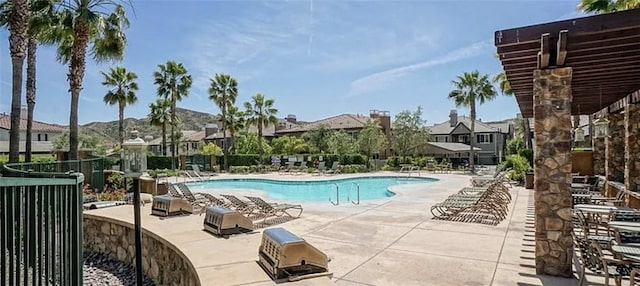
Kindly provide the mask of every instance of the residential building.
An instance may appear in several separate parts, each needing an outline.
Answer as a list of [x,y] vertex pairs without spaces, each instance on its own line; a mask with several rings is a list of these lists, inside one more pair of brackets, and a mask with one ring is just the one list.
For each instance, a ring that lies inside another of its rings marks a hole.
[[[380,123],[380,127],[391,143],[391,119],[388,111],[371,110],[369,116],[358,114],[342,114],[327,118],[321,119],[316,121],[305,123],[297,123],[294,115],[288,115],[286,119],[285,125],[279,125],[275,132],[277,136],[282,136],[286,135],[291,136],[301,136],[305,133],[321,126],[325,126],[331,130],[343,130],[357,140],[359,132],[365,127],[367,122],[372,119],[378,119]],[[379,157],[384,158],[390,156],[392,151],[389,145],[385,150],[381,150]]]
[[[514,129],[514,124],[512,119],[494,122],[483,122],[480,120],[475,120],[475,138],[470,138],[470,131],[471,121],[469,117],[465,116],[458,116],[457,110],[451,110],[448,121],[443,122],[430,127],[431,146],[435,148],[430,154],[439,159],[447,158],[452,159],[454,158],[460,161],[465,161],[465,154],[468,159],[468,151],[471,143],[476,149],[476,158],[475,162],[479,164],[496,164],[502,160],[506,154],[506,144],[509,139],[513,137]],[[448,152],[440,152],[445,149]]]
[[[52,153],[53,147],[52,142],[56,136],[63,134],[67,129],[66,127],[59,125],[46,123],[34,120],[32,126],[32,154],[43,154]],[[11,124],[11,119],[9,114],[1,113],[0,116],[0,154],[7,154],[9,151],[9,135]],[[25,153],[26,139],[27,113],[26,107],[21,108],[20,121],[20,153]]]

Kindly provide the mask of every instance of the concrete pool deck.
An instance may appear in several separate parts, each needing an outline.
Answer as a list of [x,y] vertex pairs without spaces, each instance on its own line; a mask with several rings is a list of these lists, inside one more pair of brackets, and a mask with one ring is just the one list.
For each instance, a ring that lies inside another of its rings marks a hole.
[[[508,217],[496,226],[433,220],[428,207],[469,184],[469,176],[458,174],[426,174],[421,175],[441,179],[428,184],[402,185],[391,188],[397,195],[390,198],[363,202],[359,205],[345,203],[335,207],[328,202],[303,203],[304,211],[301,218],[273,225],[284,228],[302,237],[331,257],[329,266],[334,278],[318,278],[287,283],[291,285],[539,285],[576,285],[578,280],[534,275],[533,191],[517,187],[511,189],[513,198]],[[176,246],[191,260],[203,285],[275,285],[256,263],[262,228],[255,233],[232,236],[228,239],[218,238],[202,230],[203,216],[194,215],[162,219],[150,215],[150,204],[143,207],[142,223],[144,228],[161,236]],[[265,178],[295,180],[345,178],[351,175],[326,176],[265,174],[261,175],[221,175],[214,178]],[[133,209],[130,205],[88,211],[92,214],[105,216],[129,222],[133,222]],[[379,172],[380,175],[401,175],[393,172]],[[594,278],[588,275],[588,286]]]

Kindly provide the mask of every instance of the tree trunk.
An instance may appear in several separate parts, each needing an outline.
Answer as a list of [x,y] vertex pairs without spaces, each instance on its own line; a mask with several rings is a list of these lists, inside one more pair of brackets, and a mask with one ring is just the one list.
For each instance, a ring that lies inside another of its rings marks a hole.
[[164,156],[168,155],[166,153],[166,122],[163,122],[162,127],[162,144],[161,148],[162,150],[162,155]]
[[176,106],[176,102],[175,95],[173,95],[171,99],[172,103],[171,110],[171,131],[170,129],[171,135],[171,162],[172,170],[176,170],[175,162],[176,148],[177,148],[175,132],[176,118],[175,112]]
[[31,162],[32,158],[32,133],[33,117],[36,95],[36,62],[37,40],[30,38],[29,37],[27,49],[27,70],[26,89],[27,113],[27,121],[25,141],[25,162]]
[[24,0],[13,0],[13,8],[10,14],[9,24],[8,28],[10,32],[9,39],[9,45],[12,61],[12,89],[11,112],[10,120],[11,124],[10,128],[9,163],[15,163],[19,161],[20,131],[20,117],[21,105],[22,83],[23,77],[22,77],[27,39],[28,7],[28,1]]
[[223,132],[223,142],[224,146],[223,151],[223,164],[224,170],[228,171],[228,144],[226,136],[226,107],[224,104],[221,109],[222,115],[222,120],[221,125]]
[[74,28],[74,40],[72,48],[72,55],[69,68],[68,80],[70,84],[71,98],[70,114],[69,135],[69,160],[77,160],[78,158],[79,141],[78,126],[78,118],[79,98],[82,87],[86,64],[86,50],[88,38],[88,29],[87,25],[82,18],[76,18]]
[[[262,155],[263,157],[264,152],[262,144],[263,128],[263,123],[261,119],[259,119],[257,123],[258,125],[258,143],[260,155],[260,159],[262,160]],[[261,115],[260,116],[261,118]]]
[[471,121],[470,132],[470,156],[469,160],[470,170],[471,174],[475,174],[475,167],[474,163],[475,155],[474,145],[475,139],[475,122],[476,118],[475,99],[471,101],[470,108],[470,117]]
[[[119,121],[118,132],[120,148],[123,148],[124,138],[124,113],[125,103],[126,102],[123,101],[119,102]],[[124,172],[124,161],[120,159],[120,171]]]

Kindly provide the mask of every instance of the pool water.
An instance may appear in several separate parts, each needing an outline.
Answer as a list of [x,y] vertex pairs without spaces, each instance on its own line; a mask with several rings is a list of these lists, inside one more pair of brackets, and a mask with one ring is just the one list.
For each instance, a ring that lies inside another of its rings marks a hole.
[[251,179],[247,178],[239,179],[221,179],[199,182],[187,183],[194,191],[199,189],[222,190],[237,189],[258,190],[267,192],[273,198],[286,200],[307,201],[336,201],[336,184],[340,191],[340,201],[345,202],[349,200],[356,200],[358,185],[360,190],[360,200],[380,199],[396,195],[388,190],[389,186],[404,184],[427,184],[438,180],[431,178],[414,178],[383,176],[326,180],[300,181],[293,181],[262,179]]

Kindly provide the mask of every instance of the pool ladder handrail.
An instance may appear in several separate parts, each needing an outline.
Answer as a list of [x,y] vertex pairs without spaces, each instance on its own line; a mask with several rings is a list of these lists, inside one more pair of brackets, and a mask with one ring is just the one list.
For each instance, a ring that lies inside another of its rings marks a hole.
[[337,199],[336,203],[333,202],[331,198],[331,196],[329,196],[329,201],[335,206],[339,205],[340,202],[339,197],[340,192],[339,191],[339,187],[337,183],[333,183],[333,184],[336,188],[336,199]]
[[351,202],[355,205],[359,205],[360,203],[360,187],[358,183],[354,182],[352,182],[352,186],[354,183],[356,186],[356,192],[357,198],[357,202],[354,202],[352,199]]

